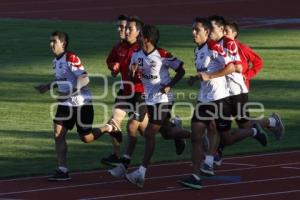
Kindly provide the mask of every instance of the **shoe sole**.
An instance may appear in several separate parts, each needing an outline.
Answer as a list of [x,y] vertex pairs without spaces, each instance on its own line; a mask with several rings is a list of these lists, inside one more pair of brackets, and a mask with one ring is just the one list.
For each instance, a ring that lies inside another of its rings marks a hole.
[[202,187],[201,185],[197,185],[189,183],[182,181],[178,181],[179,184],[185,187],[189,187],[190,188],[199,190],[203,188]]
[[102,164],[113,167],[117,167],[120,163],[114,163],[106,161],[101,161]]
[[213,171],[209,171],[201,168],[200,170],[204,175],[209,176],[214,176],[215,175]]
[[67,178],[48,178],[48,181],[51,182],[64,181],[68,181],[72,179],[71,177]]
[[115,173],[111,170],[108,170],[108,173],[112,176],[116,178],[124,178],[125,174],[121,175]]
[[279,123],[282,130],[280,134],[278,135],[276,135],[276,139],[279,140],[280,140],[284,137],[285,133],[285,128],[283,123],[280,117],[277,113],[273,113],[272,115],[275,119],[276,117],[276,119]]

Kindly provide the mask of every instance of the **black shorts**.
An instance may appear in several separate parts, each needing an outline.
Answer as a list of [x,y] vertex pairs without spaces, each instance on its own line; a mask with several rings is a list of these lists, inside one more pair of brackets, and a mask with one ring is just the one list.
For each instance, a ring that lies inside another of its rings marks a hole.
[[219,116],[217,120],[216,121],[218,131],[223,132],[223,131],[227,131],[231,129],[231,125],[232,119],[235,119],[238,124],[243,124],[249,121],[249,113],[246,106],[245,106],[248,101],[248,95],[246,94],[238,94],[240,95],[236,95],[225,98],[220,102],[219,112]]
[[218,110],[218,117],[216,120],[216,126],[218,131],[221,132],[229,131],[231,129],[232,117],[232,108],[231,104],[230,97],[227,97],[220,100],[219,99]]
[[145,102],[145,98],[144,94],[140,93],[135,93],[132,97],[128,98],[124,98],[127,97],[122,95],[122,91],[121,89],[118,93],[118,97],[115,99],[114,108],[122,109],[123,110],[128,113],[129,119],[132,119],[141,122],[143,121],[147,112],[147,106]]
[[216,101],[212,102],[205,103],[201,102],[197,102],[192,119],[192,123],[197,122],[201,122],[205,124],[207,126],[209,126],[210,122],[217,119],[218,118],[219,102],[220,101]]
[[161,125],[161,126],[170,120],[171,116],[171,112],[173,104],[174,103],[158,103],[156,104],[147,106],[148,110],[149,123],[158,124],[156,125]]
[[87,104],[89,105],[86,105],[75,107],[68,106],[58,105],[56,114],[54,120],[53,118],[54,123],[59,124],[63,126],[69,130],[73,129],[73,128],[76,123],[77,131],[80,135],[85,135],[91,133],[94,116],[94,112],[92,104]]
[[248,102],[248,93],[244,93],[238,95],[230,96],[230,99],[232,108],[232,117],[235,118],[236,122],[239,124],[243,124],[249,121],[249,117],[250,115],[246,105]]

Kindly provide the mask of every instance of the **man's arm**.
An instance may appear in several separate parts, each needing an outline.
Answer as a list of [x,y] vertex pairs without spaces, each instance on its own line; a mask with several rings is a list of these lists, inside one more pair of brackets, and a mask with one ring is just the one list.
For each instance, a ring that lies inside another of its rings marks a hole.
[[205,81],[207,81],[211,79],[220,77],[225,76],[232,73],[236,71],[235,63],[231,62],[229,63],[222,69],[213,73],[209,74],[210,73],[200,72],[202,80]]
[[160,85],[162,86],[161,91],[163,93],[168,93],[174,85],[176,85],[178,81],[182,79],[182,78],[185,74],[185,69],[183,67],[183,62],[175,71],[176,73],[172,80],[166,85]]
[[53,85],[52,87],[55,87],[53,88],[57,87],[56,81],[55,80],[50,82],[49,83],[37,85],[33,87],[38,91],[38,92],[42,94],[50,90],[52,83]]
[[117,46],[114,46],[112,50],[110,52],[106,60],[107,67],[111,72],[111,74],[114,78],[119,72],[120,64],[117,57]]
[[261,57],[257,54],[250,48],[249,47],[247,48],[243,48],[241,49],[245,55],[247,59],[249,65],[250,62],[252,64],[251,68],[250,66],[245,70],[244,75],[248,81],[249,80],[251,79],[262,69],[263,65],[263,61]]

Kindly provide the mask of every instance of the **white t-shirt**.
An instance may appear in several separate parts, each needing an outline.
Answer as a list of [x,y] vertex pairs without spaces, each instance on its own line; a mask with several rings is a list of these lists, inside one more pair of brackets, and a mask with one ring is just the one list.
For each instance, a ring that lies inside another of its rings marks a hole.
[[[210,40],[201,47],[196,47],[194,51],[195,57],[195,65],[197,72],[204,72],[209,74],[223,69],[225,65],[231,62],[230,58],[225,55],[223,51],[219,48],[217,43],[211,40]],[[210,102],[218,100],[229,96],[229,89],[227,86],[227,82],[225,76],[221,77],[215,78],[208,81],[202,81],[200,87],[198,95],[198,101],[204,102]]]
[[[248,90],[243,77],[242,73],[233,72],[233,73],[226,75],[226,78],[230,93],[230,96],[236,95],[244,93],[248,93]],[[223,47],[225,54],[226,52],[226,56],[230,57],[236,64],[241,64],[241,59],[238,53],[238,47],[234,40],[231,39],[227,37],[223,37],[223,39],[218,43]]]
[[[64,93],[70,94],[72,90],[76,87],[77,83],[77,78],[81,75],[86,73],[82,64],[78,56],[73,53],[69,52],[66,52],[61,58],[57,59],[55,58],[53,61],[53,68],[56,82],[58,87],[58,91]],[[59,105],[74,106],[80,106],[85,104],[86,103],[90,103],[92,99],[91,94],[88,88],[87,87],[83,87],[80,91],[66,100],[62,102],[59,102]]]
[[176,70],[184,63],[175,57],[173,57],[170,53],[163,49],[159,48],[158,49],[154,49],[151,53],[147,54],[142,50],[137,51],[139,52],[134,53],[131,59],[130,68],[134,64],[138,64],[138,68],[145,91],[146,101],[147,105],[152,105],[158,103],[169,102],[173,102],[173,95],[172,91],[166,94],[160,92],[162,85],[166,85],[170,83],[171,79],[169,73],[169,68]]

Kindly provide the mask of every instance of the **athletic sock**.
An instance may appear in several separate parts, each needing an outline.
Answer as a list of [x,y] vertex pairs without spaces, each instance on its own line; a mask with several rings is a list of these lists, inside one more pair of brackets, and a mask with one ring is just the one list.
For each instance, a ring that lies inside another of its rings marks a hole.
[[145,168],[145,167],[141,165],[138,170],[139,170],[139,172],[143,175],[141,176],[145,177],[145,175],[147,168]]
[[253,132],[253,135],[251,136],[255,137],[256,136],[258,131],[257,130],[256,128],[252,128]]
[[113,126],[109,124],[106,124],[107,127],[108,125],[108,132],[112,132],[113,128]]
[[268,126],[271,127],[275,127],[276,125],[276,121],[273,117],[269,117],[268,119],[269,123]]
[[68,169],[67,168],[63,166],[59,166],[58,169],[64,173],[67,173],[68,171]]
[[128,159],[130,160],[131,158],[131,156],[127,154],[125,154],[124,153],[123,158]]
[[205,163],[211,167],[213,166],[214,156],[212,155],[206,155],[205,158]]

